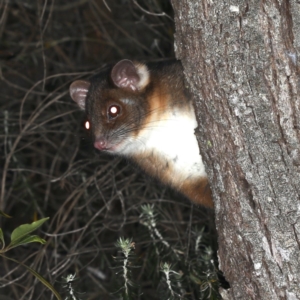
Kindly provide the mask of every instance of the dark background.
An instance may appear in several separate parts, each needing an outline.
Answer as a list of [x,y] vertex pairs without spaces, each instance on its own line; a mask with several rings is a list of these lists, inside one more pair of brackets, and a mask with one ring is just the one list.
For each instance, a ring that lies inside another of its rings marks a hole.
[[[172,7],[168,0],[134,1],[73,0],[27,0],[1,2],[0,7],[0,122],[1,172],[2,188],[1,209],[14,218],[8,219],[0,216],[0,223],[7,244],[13,228],[46,217],[51,217],[37,233],[48,241],[45,246],[35,243],[18,247],[6,253],[7,256],[23,262],[37,271],[50,282],[65,298],[69,293],[63,278],[69,274],[76,274],[77,281],[72,286],[78,292],[83,292],[77,299],[125,299],[122,267],[124,256],[115,244],[119,237],[130,238],[135,244],[130,261],[131,273],[127,275],[133,280],[127,299],[169,299],[170,293],[164,274],[160,269],[166,261],[181,277],[172,272],[172,285],[175,292],[173,299],[217,299],[217,276],[215,256],[216,238],[214,233],[212,213],[194,206],[186,199],[149,178],[126,161],[96,152],[83,128],[84,115],[69,97],[68,88],[71,82],[79,78],[87,78],[105,64],[115,62],[123,58],[139,60],[158,60],[174,57],[173,44],[174,27]],[[53,299],[50,291],[25,269],[0,256],[0,296],[8,296],[12,299]],[[155,226],[150,230],[141,214],[141,205],[154,204]]]

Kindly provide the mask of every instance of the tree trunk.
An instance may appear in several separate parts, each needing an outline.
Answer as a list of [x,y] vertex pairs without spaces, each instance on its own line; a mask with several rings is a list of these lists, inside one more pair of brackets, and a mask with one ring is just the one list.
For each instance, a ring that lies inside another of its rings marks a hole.
[[219,237],[219,257],[220,267],[231,286],[231,290],[220,292],[224,298],[237,299],[300,299],[300,183],[299,177],[300,165],[300,104],[297,54],[300,44],[300,2],[287,0],[243,1],[204,0],[200,1],[182,0],[172,0],[175,13],[176,34],[175,39],[175,46],[177,57],[182,60],[188,85],[194,98],[199,126],[197,134],[201,154],[204,160],[214,196],[217,228]]

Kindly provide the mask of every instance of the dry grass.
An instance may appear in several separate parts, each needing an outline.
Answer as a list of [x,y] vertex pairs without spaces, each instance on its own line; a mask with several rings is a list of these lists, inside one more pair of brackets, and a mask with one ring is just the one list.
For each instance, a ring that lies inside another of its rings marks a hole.
[[[30,265],[50,282],[63,294],[62,277],[76,273],[78,281],[74,289],[84,293],[77,299],[121,299],[116,292],[122,285],[122,278],[112,269],[120,263],[113,258],[117,255],[116,242],[120,236],[131,238],[135,243],[134,262],[139,268],[133,270],[132,276],[137,284],[135,299],[165,299],[158,293],[164,287],[159,266],[164,261],[173,263],[177,271],[187,272],[192,269],[195,241],[195,228],[205,228],[204,242],[205,246],[215,243],[205,239],[216,239],[209,233],[212,216],[201,209],[192,206],[188,201],[145,176],[125,161],[96,153],[82,127],[84,117],[68,96],[68,86],[73,80],[93,74],[96,68],[122,58],[150,60],[173,57],[173,40],[174,27],[170,2],[166,0],[137,1],[69,0],[0,0],[0,70],[1,110],[0,114],[1,184],[0,209],[11,215],[12,219],[0,217],[1,227],[8,242],[10,232],[19,225],[49,216],[50,220],[43,227],[39,234],[48,241],[44,246],[34,243],[14,249],[7,255]],[[7,260],[0,258],[0,295],[8,296],[12,299],[54,299],[49,291],[23,268]],[[141,204],[154,203],[157,214],[157,228],[172,248],[159,245],[161,241],[153,242],[147,228],[141,224]],[[186,299],[198,299],[201,282],[194,286],[191,279],[186,278]],[[179,262],[171,253],[174,249],[178,250]]]

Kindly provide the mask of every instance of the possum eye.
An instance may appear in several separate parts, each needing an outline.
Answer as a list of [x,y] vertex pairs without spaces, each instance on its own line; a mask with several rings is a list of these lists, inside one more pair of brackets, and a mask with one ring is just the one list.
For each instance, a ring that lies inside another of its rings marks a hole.
[[90,128],[90,122],[88,121],[87,120],[84,124],[85,129],[89,130]]
[[108,107],[107,115],[109,120],[114,119],[118,116],[120,115],[121,111],[121,107],[118,105],[115,104]]
[[81,121],[81,127],[85,128],[84,129],[89,131],[91,128],[91,124],[87,117],[82,120]]

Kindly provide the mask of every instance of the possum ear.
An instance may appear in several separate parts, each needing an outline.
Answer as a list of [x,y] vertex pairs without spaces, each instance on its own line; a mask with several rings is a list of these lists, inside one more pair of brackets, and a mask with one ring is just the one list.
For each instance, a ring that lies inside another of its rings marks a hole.
[[134,63],[129,60],[125,59],[118,62],[112,69],[111,74],[111,78],[113,82],[117,87],[127,89],[134,91],[141,90],[148,84],[149,80],[149,72],[145,64]]
[[83,110],[85,109],[86,97],[90,86],[90,82],[82,80],[78,80],[76,81],[75,81],[71,84],[69,89],[71,98],[77,103],[79,107]]

